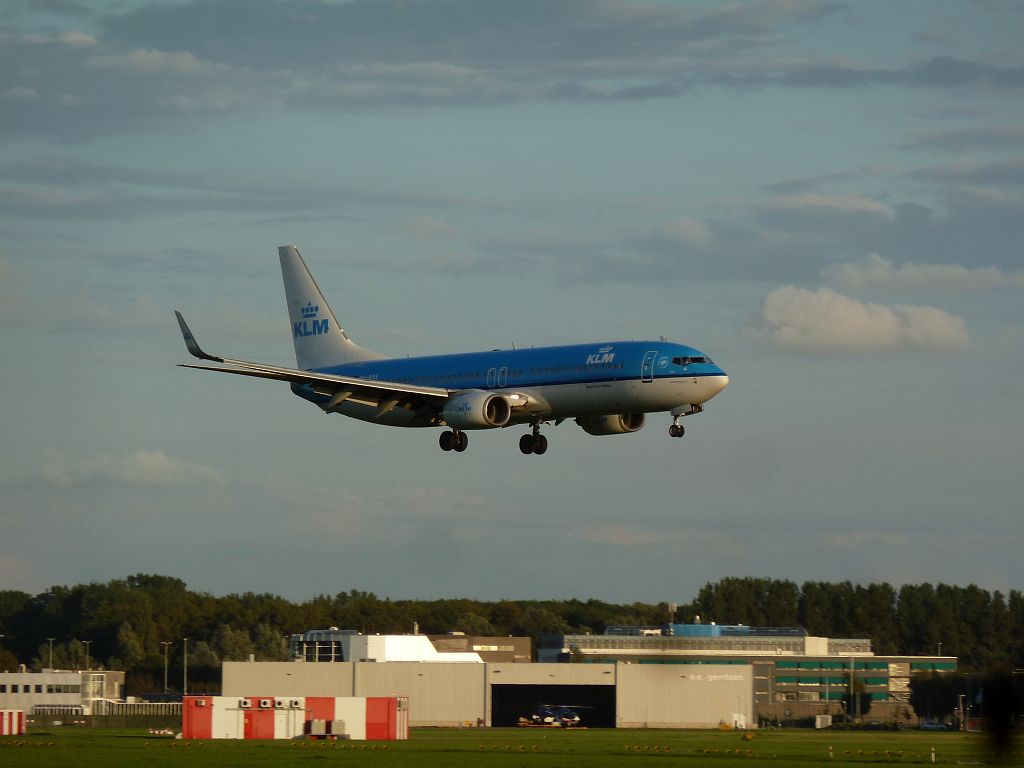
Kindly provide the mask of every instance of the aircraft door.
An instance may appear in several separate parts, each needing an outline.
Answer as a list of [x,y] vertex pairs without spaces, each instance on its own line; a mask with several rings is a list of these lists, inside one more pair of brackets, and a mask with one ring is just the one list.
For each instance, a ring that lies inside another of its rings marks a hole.
[[654,375],[654,362],[657,355],[657,350],[647,351],[643,359],[641,373],[641,381],[644,383],[649,383],[653,381]]
[[497,374],[497,368],[490,368],[487,373],[486,384],[487,388],[493,388],[496,386]]
[[497,382],[499,387],[507,387],[508,372],[508,368],[506,367],[499,368]]

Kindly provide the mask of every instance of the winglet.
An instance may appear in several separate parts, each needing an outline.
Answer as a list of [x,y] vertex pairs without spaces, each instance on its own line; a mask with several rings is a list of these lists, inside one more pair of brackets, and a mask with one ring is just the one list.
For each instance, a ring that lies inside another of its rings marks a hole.
[[176,310],[174,311],[188,350],[190,354],[197,358],[219,362],[224,362],[223,358],[216,357],[208,354],[203,351],[194,337],[180,312]]

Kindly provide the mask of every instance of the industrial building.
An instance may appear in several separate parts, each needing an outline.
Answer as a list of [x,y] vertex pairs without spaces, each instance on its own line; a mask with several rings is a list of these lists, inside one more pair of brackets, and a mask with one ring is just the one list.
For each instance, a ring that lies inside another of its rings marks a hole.
[[870,719],[910,724],[917,721],[909,702],[911,678],[918,673],[956,671],[956,657],[930,656],[878,656],[873,653],[869,639],[813,637],[802,628],[764,628],[741,625],[675,624],[664,627],[609,627],[604,635],[562,635],[543,638],[538,648],[538,660],[552,662],[577,662],[587,664],[626,663],[641,665],[720,665],[752,668],[754,710],[758,721],[785,721],[841,712],[841,702],[850,689],[871,699]]
[[33,714],[83,715],[97,714],[108,703],[123,702],[125,673],[121,671],[91,670],[68,671],[47,669],[40,672],[29,672],[23,667],[19,672],[0,672],[0,709],[14,709]]
[[752,668],[739,665],[708,665],[686,670],[666,665],[531,663],[493,663],[463,664],[397,661],[384,663],[368,662],[303,663],[289,662],[227,662],[223,664],[222,695],[242,698],[252,691],[268,691],[279,697],[408,696],[410,726],[512,726],[542,703],[552,702],[586,708],[585,724],[595,727],[661,727],[694,728],[717,727],[722,723],[744,727],[752,722]]
[[[292,637],[293,662],[224,662],[222,695],[241,697],[254,690],[272,691],[276,696],[402,696],[408,699],[411,726],[513,726],[542,704],[574,705],[586,713],[585,724],[596,727],[716,727],[722,724],[744,727],[840,714],[847,693],[871,700],[870,719],[911,724],[917,721],[909,702],[911,677],[923,672],[956,670],[956,657],[878,656],[867,639],[814,637],[801,628],[761,628],[742,625],[674,624],[663,627],[609,627],[604,635],[564,635],[542,638],[535,663],[521,663],[528,652],[527,638],[474,638],[458,634],[434,637],[365,635],[341,629],[316,630]],[[495,661],[484,658],[485,653],[511,653],[513,661]]]
[[[408,697],[411,726],[513,726],[544,704],[570,705],[584,711],[583,724],[595,727],[716,727],[723,723],[744,727],[752,721],[752,667],[708,665],[696,670],[614,663],[595,665],[552,663],[521,663],[529,658],[529,638],[478,638],[458,634],[432,637],[369,635],[332,628],[292,636],[293,662],[225,662],[222,667],[222,696],[243,698],[253,691],[271,692],[277,697]],[[483,661],[484,654],[502,654],[508,661]]]

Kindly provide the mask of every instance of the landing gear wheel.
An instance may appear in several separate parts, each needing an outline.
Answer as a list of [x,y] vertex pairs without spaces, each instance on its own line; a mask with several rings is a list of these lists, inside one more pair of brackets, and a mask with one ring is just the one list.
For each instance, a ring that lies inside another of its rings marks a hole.
[[530,434],[525,434],[520,438],[519,445],[521,452],[526,455],[534,453],[535,447],[535,438]]
[[443,431],[439,438],[439,445],[441,449],[447,452],[452,450],[454,446],[454,440],[455,436],[453,432],[449,431]]
[[453,450],[457,452],[464,452],[468,446],[468,436],[463,432],[457,432],[454,436]]
[[681,424],[673,424],[670,428],[669,433],[671,437],[681,438],[685,433],[685,427]]
[[548,439],[543,435],[539,435],[535,438],[534,453],[537,455],[541,455],[545,453],[548,447]]

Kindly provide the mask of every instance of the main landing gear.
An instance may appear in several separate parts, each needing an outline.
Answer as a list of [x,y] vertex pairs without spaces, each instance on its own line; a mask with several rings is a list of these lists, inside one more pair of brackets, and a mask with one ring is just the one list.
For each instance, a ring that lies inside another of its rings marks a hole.
[[540,434],[540,424],[536,422],[533,426],[532,434],[526,434],[521,437],[519,445],[520,449],[523,454],[534,454],[541,455],[545,453],[548,447],[548,442],[546,437]]
[[439,438],[439,444],[442,450],[446,451],[464,452],[468,446],[468,437],[464,432],[453,430],[442,432]]

